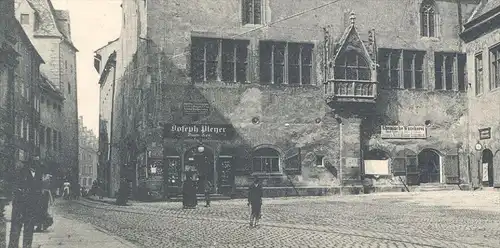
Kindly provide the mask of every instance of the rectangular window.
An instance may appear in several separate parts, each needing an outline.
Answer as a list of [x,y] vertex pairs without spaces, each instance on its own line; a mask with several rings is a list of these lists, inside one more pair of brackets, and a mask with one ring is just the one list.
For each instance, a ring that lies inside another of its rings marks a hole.
[[261,41],[259,46],[260,56],[260,82],[267,84],[280,84],[303,85],[307,85],[311,84],[312,80],[311,76],[312,72],[313,46],[312,44]]
[[483,61],[482,54],[477,54],[475,57],[475,94],[478,95],[482,94],[483,92]]
[[262,18],[262,1],[260,0],[242,0],[242,19],[243,25],[250,24],[261,24]]
[[317,155],[316,158],[316,166],[323,166],[323,162],[324,156],[320,155]]
[[52,141],[53,146],[53,150],[57,150],[57,142],[58,144],[57,139],[58,141],[57,136],[58,135],[57,131],[54,130],[53,133],[53,143]]
[[48,150],[49,148],[49,151],[52,147],[52,130],[49,128],[47,128],[46,131],[46,146]]
[[208,38],[204,38],[192,37],[191,60],[191,77],[194,82],[216,81],[233,82],[244,82],[247,80],[248,48],[249,41],[239,40],[232,40]]
[[23,117],[21,117],[21,124],[20,122],[21,130],[20,128],[21,132],[21,138],[24,139],[27,137],[27,121],[26,123]]
[[58,137],[59,149],[62,150],[62,135],[60,131]]
[[490,85],[490,90],[500,87],[500,46],[496,46],[490,50],[490,71],[491,73],[489,85]]
[[380,69],[378,77],[379,83],[387,88],[419,89],[423,88],[423,67],[425,52],[423,51],[416,51],[393,49],[379,49],[379,59]]
[[29,18],[29,14],[21,14],[21,19],[20,17],[21,21],[20,19],[21,24],[26,25],[24,24],[28,24],[30,23]]
[[465,91],[465,61],[466,59],[465,54],[449,53],[435,53],[435,89],[442,90],[454,90]]
[[43,146],[45,146],[45,128],[44,126],[40,126],[40,144]]

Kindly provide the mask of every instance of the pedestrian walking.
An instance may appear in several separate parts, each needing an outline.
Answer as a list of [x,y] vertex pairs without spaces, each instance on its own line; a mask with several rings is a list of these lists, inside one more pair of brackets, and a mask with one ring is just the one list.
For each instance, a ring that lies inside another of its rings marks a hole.
[[70,199],[70,186],[71,184],[67,181],[65,181],[63,185],[63,199],[68,200]]
[[262,186],[259,179],[255,178],[254,182],[250,185],[249,189],[248,198],[248,206],[251,206],[250,224],[251,228],[252,226],[256,227],[261,216],[261,211],[262,201],[263,191]]
[[42,177],[42,191],[39,204],[40,210],[40,211],[37,215],[38,219],[37,217],[36,227],[35,231],[38,232],[44,231],[53,224],[53,219],[50,215],[48,211],[49,209],[49,204],[51,201],[52,197],[50,189],[50,175],[47,174]]
[[8,248],[19,248],[19,242],[21,229],[23,229],[23,248],[32,248],[33,233],[39,211],[39,204],[41,195],[42,181],[41,175],[39,171],[38,165],[35,161],[24,166],[18,174],[17,182],[17,186],[14,190],[12,205],[11,228]]
[[208,177],[204,177],[204,192],[205,200],[206,204],[205,207],[209,207],[210,205],[210,196],[213,186]]

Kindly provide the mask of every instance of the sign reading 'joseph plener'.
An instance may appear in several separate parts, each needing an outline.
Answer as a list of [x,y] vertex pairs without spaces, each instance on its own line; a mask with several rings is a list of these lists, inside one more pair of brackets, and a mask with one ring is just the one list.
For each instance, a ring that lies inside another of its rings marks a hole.
[[234,127],[231,125],[202,124],[201,124],[166,124],[164,127],[164,138],[182,139],[187,138],[198,138],[220,140],[229,140],[233,138],[235,133]]
[[386,139],[425,139],[427,138],[426,127],[424,126],[381,126],[381,138]]

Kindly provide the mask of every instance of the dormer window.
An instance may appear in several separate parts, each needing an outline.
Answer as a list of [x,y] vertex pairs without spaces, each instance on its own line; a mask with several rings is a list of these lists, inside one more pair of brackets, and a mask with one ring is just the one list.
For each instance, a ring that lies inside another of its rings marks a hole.
[[252,24],[261,24],[262,20],[262,1],[260,0],[242,0],[243,5],[242,8],[242,17],[243,25]]
[[436,35],[436,8],[434,0],[424,0],[421,5],[420,9],[421,29],[421,36],[424,37],[435,37]]
[[335,79],[356,80],[365,80],[367,81],[371,79],[371,73],[369,65],[366,59],[357,52],[353,50],[342,53],[336,61],[335,66],[335,76],[334,74]]

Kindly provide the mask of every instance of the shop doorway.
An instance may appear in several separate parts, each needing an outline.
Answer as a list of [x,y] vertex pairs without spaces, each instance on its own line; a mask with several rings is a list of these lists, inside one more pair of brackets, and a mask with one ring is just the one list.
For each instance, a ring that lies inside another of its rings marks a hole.
[[493,159],[493,154],[491,150],[487,149],[484,149],[482,153],[482,165],[481,163],[482,168],[481,169],[482,175],[481,177],[483,185],[489,187],[493,187],[494,182]]
[[441,158],[437,151],[430,149],[425,149],[418,154],[418,157],[419,183],[441,183]]
[[184,160],[184,171],[186,175],[193,174],[196,181],[195,186],[196,184],[199,193],[203,193],[204,191],[202,179],[207,178],[214,186],[214,155],[213,151],[209,148],[205,146],[201,145],[192,148],[185,153]]

